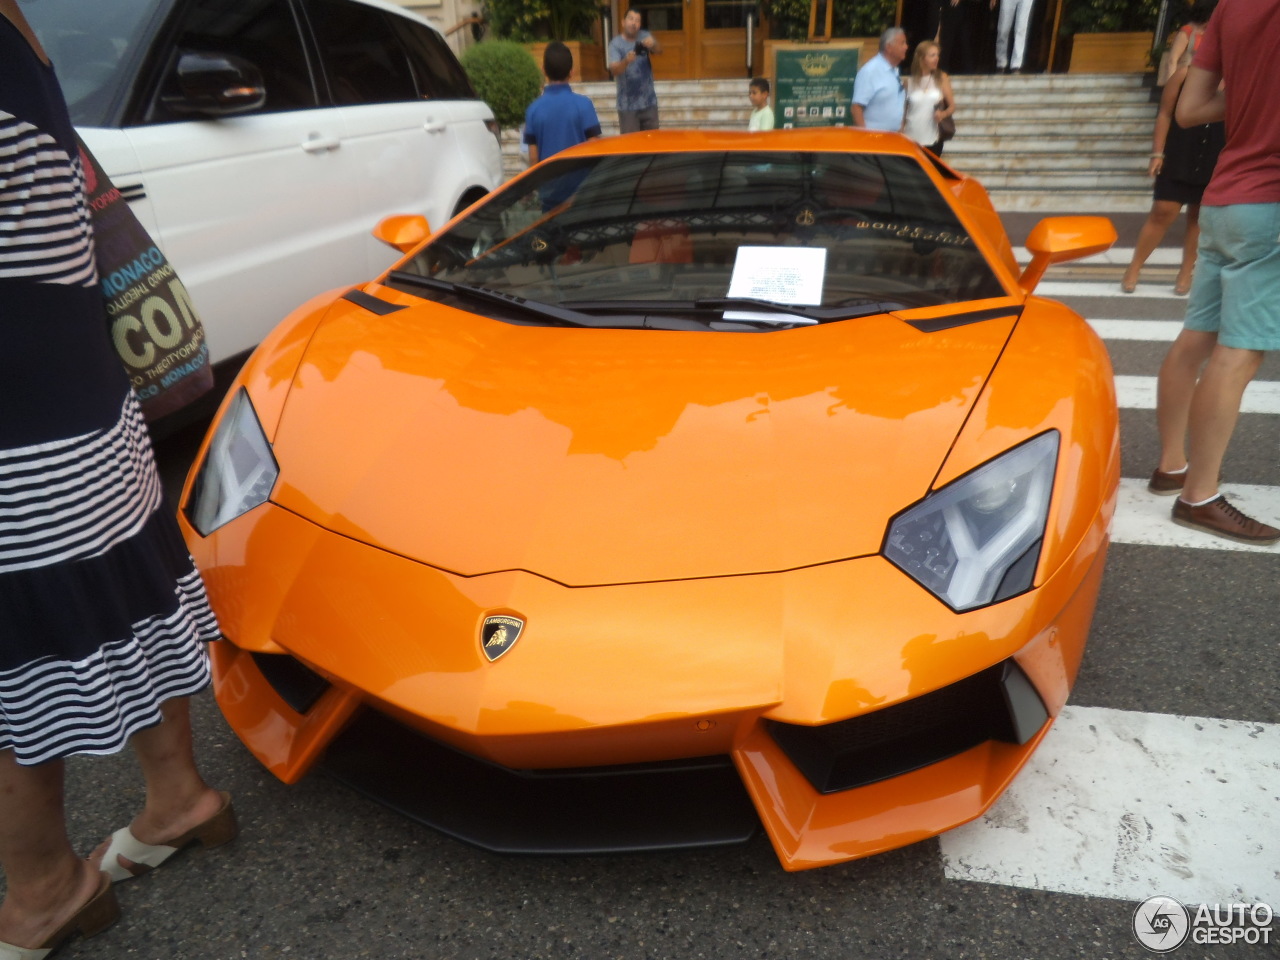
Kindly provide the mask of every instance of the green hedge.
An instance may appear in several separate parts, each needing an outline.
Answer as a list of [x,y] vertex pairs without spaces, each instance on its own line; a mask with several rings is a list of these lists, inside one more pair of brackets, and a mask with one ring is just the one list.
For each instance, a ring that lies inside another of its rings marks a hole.
[[[1154,31],[1159,9],[1159,0],[1067,0],[1064,15],[1063,33]],[[1179,23],[1186,19],[1182,11],[1178,10],[1178,0],[1171,3],[1174,22]]]
[[597,11],[596,0],[486,0],[486,16],[495,37],[521,42],[538,42],[556,39],[564,41],[588,39]]
[[467,48],[460,60],[477,93],[491,108],[499,125],[514,128],[523,122],[526,108],[541,94],[543,79],[541,69],[527,49],[513,41],[488,40]]
[[[896,0],[832,0],[834,4],[832,29],[834,37],[857,37],[878,36],[887,28],[894,24],[897,6]],[[770,36],[775,39],[806,40],[808,32],[810,1],[806,0],[766,0],[765,4],[770,23]]]

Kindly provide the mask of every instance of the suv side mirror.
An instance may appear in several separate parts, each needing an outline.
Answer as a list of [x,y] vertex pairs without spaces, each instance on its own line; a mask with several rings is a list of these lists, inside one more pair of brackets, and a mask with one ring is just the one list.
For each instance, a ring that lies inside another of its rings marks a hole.
[[432,236],[428,222],[422,215],[393,215],[385,218],[378,223],[372,232],[373,237],[403,253],[408,253]]
[[1108,218],[1099,216],[1067,216],[1046,218],[1040,221],[1029,234],[1026,245],[1033,257],[1019,279],[1019,286],[1029,295],[1038,284],[1049,265],[1078,259],[1106,251],[1116,242],[1117,236],[1114,226]]
[[246,112],[260,108],[265,102],[266,92],[261,70],[248,61],[233,54],[181,51],[174,73],[179,95],[163,97],[164,106],[174,113],[222,116]]

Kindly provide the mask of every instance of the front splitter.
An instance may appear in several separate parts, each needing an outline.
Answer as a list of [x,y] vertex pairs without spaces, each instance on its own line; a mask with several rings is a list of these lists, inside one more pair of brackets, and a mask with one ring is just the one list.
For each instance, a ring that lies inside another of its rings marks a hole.
[[493,852],[528,854],[608,854],[730,845],[748,841],[760,828],[760,822],[737,770],[727,755],[621,766],[544,770],[514,770],[468,755],[405,727],[367,708],[330,744],[318,765],[325,773],[403,815],[463,841]]

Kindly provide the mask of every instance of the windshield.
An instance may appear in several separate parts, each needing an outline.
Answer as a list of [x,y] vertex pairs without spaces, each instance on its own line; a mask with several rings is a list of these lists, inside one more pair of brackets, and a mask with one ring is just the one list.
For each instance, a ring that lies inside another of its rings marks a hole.
[[731,297],[832,307],[870,301],[890,301],[896,306],[925,306],[1006,295],[1004,289],[947,202],[916,160],[908,156],[825,152],[712,152],[626,155],[556,160],[508,187],[434,239],[405,269],[437,281],[492,290],[546,303],[599,311],[612,302],[640,306]]
[[130,82],[134,63],[143,47],[142,34],[160,0],[20,0],[21,10],[31,24],[54,65],[73,123],[82,126],[111,126],[111,112],[117,108]]

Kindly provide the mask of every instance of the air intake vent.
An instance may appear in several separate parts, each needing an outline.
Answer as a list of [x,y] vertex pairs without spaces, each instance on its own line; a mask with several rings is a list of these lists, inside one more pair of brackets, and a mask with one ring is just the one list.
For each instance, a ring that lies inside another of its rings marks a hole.
[[293,710],[300,714],[306,714],[330,686],[326,680],[289,655],[255,653],[251,654],[256,666],[270,685]]
[[943,760],[991,739],[1020,744],[1027,742],[1045,723],[1049,715],[1032,683],[1011,658],[984,671],[926,695],[847,720],[819,726],[802,726],[771,721],[767,728],[782,750],[820,793],[832,793],[888,779]]

